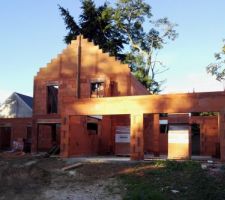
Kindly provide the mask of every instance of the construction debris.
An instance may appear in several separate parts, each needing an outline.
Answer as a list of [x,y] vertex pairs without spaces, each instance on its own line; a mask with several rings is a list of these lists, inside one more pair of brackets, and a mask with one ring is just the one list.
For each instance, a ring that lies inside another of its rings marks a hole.
[[171,190],[171,192],[175,194],[180,192],[177,190]]
[[59,153],[60,151],[60,147],[56,144],[52,146],[49,150],[44,156],[44,158],[47,158],[51,156],[51,155],[55,155]]
[[39,161],[37,160],[32,160],[27,162],[23,165],[26,166],[30,166],[35,164]]
[[73,164],[62,168],[62,171],[65,171],[74,169],[79,167],[83,165],[82,163],[75,163],[77,164]]
[[201,164],[201,168],[204,170],[207,169],[207,165],[205,164]]
[[18,138],[13,141],[13,146],[12,151],[14,152],[23,151],[24,144],[23,139],[24,138]]

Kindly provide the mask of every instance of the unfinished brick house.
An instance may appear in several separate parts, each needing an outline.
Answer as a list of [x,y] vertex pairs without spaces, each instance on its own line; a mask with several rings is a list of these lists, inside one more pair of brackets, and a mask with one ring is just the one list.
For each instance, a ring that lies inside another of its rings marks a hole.
[[[143,159],[145,154],[152,154],[156,156],[163,154],[168,155],[168,158],[181,158],[188,159],[193,155],[221,156],[221,160],[225,160],[225,92],[194,93],[159,95],[150,95],[143,85],[139,83],[131,73],[129,67],[104,52],[91,42],[79,36],[60,54],[45,67],[41,68],[34,78],[34,85],[33,116],[31,101],[26,103],[28,97],[17,93],[10,97],[7,105],[11,105],[11,110],[20,111],[14,116],[7,114],[7,118],[0,116],[0,149],[11,149],[12,141],[17,138],[27,138],[31,141],[30,133],[32,124],[32,152],[47,151],[54,145],[60,146],[61,157],[75,156],[106,155],[130,155],[132,159]],[[196,112],[217,112],[216,116],[192,116]],[[10,110],[4,103],[0,109],[0,114]],[[23,112],[24,106],[29,112],[29,116],[19,116],[19,113]],[[17,104],[17,110],[12,106]]]
[[[68,47],[45,67],[40,69],[34,79],[34,97],[33,120],[33,141],[32,145],[33,151],[49,149],[53,141],[60,145],[63,133],[63,130],[60,137],[60,126],[63,120],[61,114],[64,107],[68,102],[74,102],[74,99],[93,98],[105,97],[124,96],[149,94],[142,84],[139,83],[131,73],[129,67],[112,57],[107,53],[103,53],[101,49],[97,46],[80,36],[78,39],[73,41]],[[71,141],[70,147],[68,151],[68,156],[77,155],[111,154],[115,152],[114,138],[116,128],[124,128],[124,126],[129,126],[129,115],[121,116],[95,116],[71,117],[70,133]]]
[[[179,115],[170,115],[165,118],[160,117],[159,113],[185,113],[211,111],[220,112],[224,104],[220,102],[216,104],[221,106],[214,107],[215,103],[210,104],[204,102],[204,106],[201,105],[202,98],[211,102],[212,98],[217,95],[223,98],[224,92],[214,93],[202,93],[174,95],[149,95],[149,93],[135,78],[131,73],[128,65],[122,64],[107,53],[105,53],[97,46],[80,36],[45,67],[41,68],[34,79],[33,137],[32,148],[33,152],[45,150],[49,149],[55,143],[59,145],[61,150],[60,155],[64,157],[72,156],[93,155],[131,155],[131,159],[143,159],[145,153],[152,153],[157,156],[161,154],[168,154],[169,158],[190,158],[190,155],[208,155],[212,156],[219,155],[222,149],[219,145],[221,142],[220,132],[221,126],[218,122],[217,116],[209,117],[194,117],[187,114]],[[184,140],[177,139],[181,144],[175,140],[169,138],[167,133],[168,125],[175,125],[178,127],[184,124],[188,126],[197,126],[198,132],[194,132],[189,128],[188,134]],[[180,149],[180,154],[175,153]],[[166,103],[169,99],[171,104]],[[195,136],[191,137],[190,133]],[[178,101],[184,102],[183,104]]]

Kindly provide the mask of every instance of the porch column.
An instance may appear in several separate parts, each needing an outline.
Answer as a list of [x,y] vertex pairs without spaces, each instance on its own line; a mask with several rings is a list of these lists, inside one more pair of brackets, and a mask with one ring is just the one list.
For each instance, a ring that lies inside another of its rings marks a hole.
[[60,156],[63,157],[69,157],[69,116],[63,116],[62,118],[61,131],[60,138],[61,136],[60,141]]
[[143,113],[139,113],[141,114],[131,114],[130,117],[130,136],[131,134],[130,141],[130,149],[131,157],[130,155],[131,160],[143,160],[144,158],[144,146],[143,129]]
[[225,161],[225,111],[221,111],[220,113],[219,111],[218,126],[219,133],[220,149],[220,157],[221,161]]
[[160,137],[159,122],[159,114],[153,114],[153,125],[152,130],[153,128],[152,132],[153,130],[153,139],[152,137],[153,143],[153,152],[154,156],[159,156],[160,152],[159,143],[160,138],[158,137]]

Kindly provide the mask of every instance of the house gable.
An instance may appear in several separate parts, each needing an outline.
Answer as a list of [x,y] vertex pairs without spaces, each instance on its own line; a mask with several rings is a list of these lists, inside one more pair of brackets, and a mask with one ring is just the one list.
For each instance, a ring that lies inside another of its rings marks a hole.
[[[82,36],[79,36],[69,44],[56,58],[52,59],[50,63],[48,63],[46,67],[40,69],[34,79],[34,114],[46,114],[47,105],[46,100],[48,95],[46,87],[50,85],[57,85],[59,88],[58,96],[59,108],[59,114],[62,102],[71,102],[78,98],[90,98],[91,96],[93,83],[100,84],[103,89],[100,97],[121,96],[125,96],[142,94],[146,94],[147,90],[143,89],[131,73],[128,65],[122,63],[114,57],[102,51],[99,46],[89,41]],[[137,91],[140,89],[141,87],[141,91]]]
[[[30,104],[32,100],[31,100],[32,98],[18,93],[14,93],[8,97],[2,105],[1,103],[0,110],[0,118],[17,118],[32,117],[32,109],[28,103],[28,98]],[[26,99],[26,101],[23,100]]]

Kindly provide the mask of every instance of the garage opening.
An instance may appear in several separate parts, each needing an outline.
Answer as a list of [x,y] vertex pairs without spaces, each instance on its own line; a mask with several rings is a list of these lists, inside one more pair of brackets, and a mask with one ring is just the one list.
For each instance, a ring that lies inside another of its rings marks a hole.
[[11,127],[0,127],[0,149],[3,150],[9,150],[11,146]]
[[[215,147],[218,142],[218,116],[193,116],[189,113],[161,113],[147,114],[147,113],[143,115],[143,128],[144,149],[145,159],[152,156],[165,158],[168,157],[172,159],[189,159],[191,155],[214,156],[219,148]],[[135,128],[131,119],[138,120],[139,115],[133,115],[132,119],[130,115],[123,114],[125,115],[102,115],[100,118],[96,116],[70,115],[68,121],[69,127],[69,144],[63,144],[69,146],[68,150],[65,151],[66,155],[72,156],[95,155],[131,155],[132,148],[131,148],[130,142],[133,138],[129,136],[131,131],[130,125]],[[139,142],[137,138],[137,147]],[[140,131],[142,128],[140,125]]]
[[117,155],[130,156],[130,115],[93,115],[91,116],[70,116],[69,119],[70,140],[69,141],[69,152],[70,156],[80,156],[85,155],[85,156],[108,155]]

